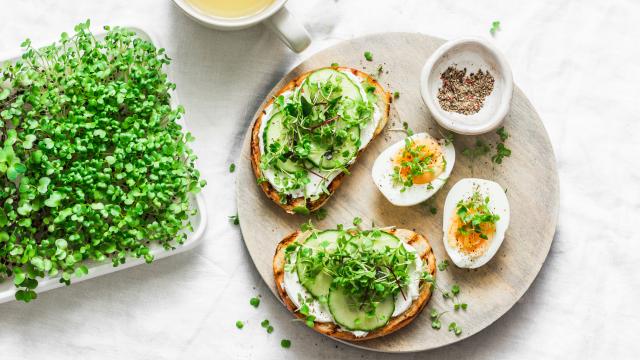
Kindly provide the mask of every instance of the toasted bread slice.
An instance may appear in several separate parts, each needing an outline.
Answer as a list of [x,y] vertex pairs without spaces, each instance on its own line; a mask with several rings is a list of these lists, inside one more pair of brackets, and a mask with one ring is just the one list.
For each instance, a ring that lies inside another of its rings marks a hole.
[[[265,181],[259,184],[266,195],[288,213],[293,214],[295,209],[301,207],[305,207],[310,211],[314,211],[323,206],[328,199],[336,190],[341,184],[345,173],[340,173],[327,187],[329,194],[321,194],[315,201],[308,200],[303,197],[293,198],[288,195],[286,201],[281,201],[280,196],[270,183]],[[290,82],[277,92],[274,97],[267,101],[259,115],[255,120],[252,130],[251,147],[251,153],[252,167],[257,180],[263,176],[260,166],[261,157],[260,146],[260,130],[262,121],[267,109],[273,102],[276,97],[288,91],[300,86],[305,79],[312,73],[321,69],[318,69],[305,73]],[[382,114],[381,118],[375,130],[372,141],[381,133],[388,120],[392,98],[390,93],[385,90],[373,77],[359,70],[343,67],[333,67],[333,70],[348,71],[359,78],[363,79],[364,83],[368,83],[376,88],[375,93],[378,99],[377,105]],[[356,156],[356,161],[366,147],[360,150]]]
[[[370,332],[365,337],[357,337],[350,332],[341,330],[339,325],[332,323],[325,323],[315,322],[314,329],[318,332],[338,339],[350,341],[363,341],[387,335],[396,331],[409,324],[423,309],[431,296],[431,286],[421,279],[420,288],[420,294],[406,311],[398,316],[394,317],[383,327]],[[296,311],[296,307],[284,289],[284,280],[285,250],[288,245],[298,240],[302,243],[311,233],[296,231],[283,239],[277,246],[273,262],[273,268],[276,287],[283,303],[297,318],[304,319],[304,315]],[[382,230],[399,237],[398,238],[414,247],[423,261],[425,270],[435,277],[436,269],[436,260],[432,250],[426,238],[419,234],[410,230],[390,228]]]

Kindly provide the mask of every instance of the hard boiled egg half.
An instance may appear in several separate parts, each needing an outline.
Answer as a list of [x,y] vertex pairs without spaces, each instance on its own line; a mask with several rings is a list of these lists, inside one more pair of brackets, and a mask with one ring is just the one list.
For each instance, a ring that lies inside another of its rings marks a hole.
[[499,184],[488,180],[472,178],[466,178],[459,181],[452,187],[447,196],[444,207],[443,227],[445,248],[450,258],[460,268],[477,268],[487,263],[496,253],[504,239],[505,233],[509,225],[510,209],[505,192]]
[[417,133],[402,140],[392,145],[381,153],[376,160],[372,169],[372,176],[375,183],[384,196],[393,204],[397,206],[412,206],[427,200],[441,188],[449,177],[455,162],[455,150],[452,144],[444,140],[438,140],[425,133]]

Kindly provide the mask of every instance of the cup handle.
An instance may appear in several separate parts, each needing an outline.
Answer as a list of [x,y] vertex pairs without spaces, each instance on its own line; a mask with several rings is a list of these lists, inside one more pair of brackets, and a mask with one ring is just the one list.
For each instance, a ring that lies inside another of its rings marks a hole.
[[275,32],[282,41],[292,50],[297,53],[302,51],[307,48],[311,41],[311,37],[307,31],[290,13],[284,6],[264,22],[271,30]]

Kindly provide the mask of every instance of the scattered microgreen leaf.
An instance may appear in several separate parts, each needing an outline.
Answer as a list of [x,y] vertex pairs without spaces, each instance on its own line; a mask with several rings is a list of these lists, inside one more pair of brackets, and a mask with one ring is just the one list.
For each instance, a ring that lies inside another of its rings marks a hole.
[[495,36],[496,32],[500,30],[501,30],[500,25],[500,21],[493,21],[490,28],[490,32],[492,36]]
[[509,157],[511,154],[511,150],[504,145],[504,143],[498,143],[496,146],[496,154],[492,157],[492,161],[497,164],[502,164],[503,160],[505,157]]
[[460,289],[459,285],[455,284],[454,284],[451,289],[451,293],[454,295],[458,295],[460,291]]
[[281,347],[283,348],[287,348],[287,349],[291,347],[291,341],[287,339],[282,339],[281,342]]
[[446,271],[449,265],[449,263],[447,259],[440,261],[437,266],[439,271]]
[[234,225],[239,225],[240,222],[238,214],[236,214],[228,217],[230,222]]
[[307,231],[312,230],[315,228],[310,218],[307,222],[301,224],[300,226],[300,230],[303,231]]
[[369,51],[365,51],[364,54],[365,59],[368,61],[372,61],[373,59],[373,54]]
[[244,323],[243,322],[238,320],[235,324],[238,329],[242,329],[244,327]]
[[229,172],[232,173],[235,171],[236,167],[237,166],[233,163],[232,162],[229,166]]
[[328,215],[328,211],[324,208],[319,208],[314,214],[317,220],[324,220]]
[[260,299],[257,297],[252,297],[249,302],[251,306],[255,307],[256,308],[258,307],[260,303]]
[[469,158],[473,161],[479,157],[488,154],[490,150],[490,146],[485,142],[477,138],[475,145],[470,148],[465,147],[462,151],[463,155]]
[[456,336],[459,336],[462,332],[462,328],[455,323],[456,322],[451,322],[449,325],[448,330],[455,333]]
[[504,142],[509,138],[510,134],[505,130],[504,126],[503,126],[499,128],[496,133],[499,135],[501,141]]

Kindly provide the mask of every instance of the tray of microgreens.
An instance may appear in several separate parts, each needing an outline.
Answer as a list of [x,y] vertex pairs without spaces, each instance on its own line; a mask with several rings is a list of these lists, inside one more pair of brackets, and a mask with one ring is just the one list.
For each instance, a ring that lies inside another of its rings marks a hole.
[[188,143],[194,139],[184,128],[184,108],[176,103],[175,86],[167,76],[167,67],[171,61],[163,49],[155,45],[148,33],[136,28],[105,27],[104,31],[94,35],[88,21],[76,26],[72,34],[62,33],[58,41],[48,46],[36,49],[28,39],[22,43],[22,55],[1,61],[0,75],[0,302],[15,299],[28,302],[36,298],[39,292],[154,260],[192,248],[203,233],[206,220],[204,204],[198,193],[205,183],[195,165],[196,157]]

